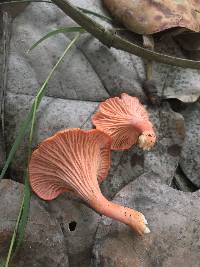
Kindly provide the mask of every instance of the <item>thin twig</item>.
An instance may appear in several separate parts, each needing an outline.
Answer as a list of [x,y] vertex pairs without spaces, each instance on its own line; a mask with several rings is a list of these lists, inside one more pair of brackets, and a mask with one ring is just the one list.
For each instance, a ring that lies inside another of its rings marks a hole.
[[68,2],[70,1],[64,0],[52,0],[52,2],[56,4],[62,11],[70,17],[77,23],[99,40],[100,42],[109,47],[112,47],[138,56],[144,58],[148,60],[156,61],[162,63],[181,67],[186,68],[200,69],[200,61],[189,60],[181,58],[175,57],[149,50],[130,42],[127,40],[122,38],[111,31],[107,29],[100,24],[90,18],[73,5]]

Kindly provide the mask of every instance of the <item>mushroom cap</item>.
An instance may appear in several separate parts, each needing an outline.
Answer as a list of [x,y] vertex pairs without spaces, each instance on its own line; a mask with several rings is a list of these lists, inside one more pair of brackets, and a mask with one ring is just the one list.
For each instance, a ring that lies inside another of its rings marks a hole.
[[64,192],[71,191],[76,193],[86,201],[88,201],[90,194],[94,194],[99,188],[98,182],[102,182],[107,176],[110,165],[110,152],[111,140],[109,136],[98,130],[90,130],[88,131],[84,130],[78,129],[68,129],[60,131],[51,137],[44,140],[32,154],[29,165],[29,174],[30,184],[34,192],[41,198],[45,200],[50,200],[54,199],[62,193]]
[[115,17],[130,30],[136,33],[141,34],[151,34],[163,31],[170,28],[179,27],[188,29],[196,32],[200,32],[200,2],[196,0],[183,0],[179,1],[175,0],[158,0],[154,1],[146,0],[103,0],[106,7],[114,17]]
[[111,149],[116,150],[122,150],[129,149],[132,145],[137,143],[139,136],[145,131],[153,132],[151,134],[155,136],[152,124],[149,119],[149,115],[145,108],[139,101],[137,97],[133,97],[123,92],[120,99],[119,97],[110,98],[100,104],[99,109],[97,113],[93,115],[92,120],[97,129],[102,131],[111,136],[112,140],[112,144]]

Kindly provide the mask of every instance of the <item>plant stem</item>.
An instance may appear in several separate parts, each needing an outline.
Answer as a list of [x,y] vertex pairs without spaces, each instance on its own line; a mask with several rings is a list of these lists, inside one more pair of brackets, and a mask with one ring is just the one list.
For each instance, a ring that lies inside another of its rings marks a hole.
[[88,32],[90,33],[106,46],[115,48],[138,56],[149,60],[156,61],[162,63],[181,67],[185,68],[189,68],[200,69],[200,61],[189,60],[181,58],[171,56],[155,52],[144,48],[130,42],[113,33],[113,32],[105,28],[100,24],[90,18],[66,0],[52,0],[52,2],[56,4],[62,11],[70,17],[81,26]]

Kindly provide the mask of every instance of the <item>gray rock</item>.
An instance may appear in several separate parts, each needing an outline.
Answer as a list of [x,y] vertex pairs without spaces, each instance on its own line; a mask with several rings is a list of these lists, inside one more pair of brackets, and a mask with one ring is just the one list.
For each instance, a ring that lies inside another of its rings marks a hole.
[[146,172],[152,171],[160,176],[161,182],[170,185],[174,176],[179,161],[185,134],[185,130],[183,117],[179,114],[172,111],[167,104],[159,108],[159,110],[149,109],[152,121],[155,126],[156,132],[158,139],[154,148],[150,151],[143,151],[135,146],[128,150],[120,152],[113,152],[112,157],[112,163],[108,178],[105,181],[102,186],[103,191],[107,196],[112,197],[124,186],[135,179],[140,175]]
[[[31,199],[29,220],[27,225],[25,238],[21,248],[20,249],[13,262],[13,266],[22,267],[26,266],[41,267],[68,267],[68,259],[63,235],[60,227],[47,211],[45,211],[40,202],[33,196]],[[0,183],[0,255],[0,261],[6,257],[11,238],[17,218],[23,194],[22,193],[23,189],[22,185],[10,180],[2,180]]]
[[97,232],[95,245],[93,250],[94,256],[90,267],[102,266],[107,267],[128,267],[132,266],[137,267],[168,267],[172,266],[181,267],[189,267],[187,266],[199,267],[200,257],[199,251],[200,247],[200,236],[199,232],[200,226],[200,216],[199,193],[186,193],[175,190],[165,185],[159,183],[160,178],[151,172],[141,176],[135,181],[123,188],[115,197],[114,201],[143,212],[148,221],[151,233],[141,237],[132,232],[130,228],[125,225],[107,218],[103,217]]
[[195,184],[199,189],[200,187],[200,101],[196,102],[196,103],[191,105],[183,112],[182,113],[185,119],[186,131],[186,137],[184,145],[180,162],[180,165],[183,171],[191,182]]
[[[97,107],[98,103],[92,102],[83,101],[67,100],[57,98],[49,97],[44,97],[41,104],[39,111],[37,115],[37,120],[34,137],[33,144],[34,147],[40,142],[44,139],[50,136],[59,130],[66,128],[91,128],[90,119],[91,116],[95,111]],[[33,97],[27,95],[8,93],[6,99],[5,115],[6,123],[6,131],[7,151],[9,151],[18,133],[21,124],[24,120],[30,109]],[[20,173],[24,171],[27,156],[28,140],[27,136],[17,152],[16,156],[11,167]]]
[[97,228],[99,222],[101,217],[90,208],[74,197],[68,193],[61,196],[55,200],[45,203],[45,207],[52,216],[57,219],[62,229],[65,238],[66,248],[67,254],[69,258],[69,267],[89,267],[90,261],[92,254],[92,249]]
[[[23,13],[16,18],[13,23],[9,62],[8,81],[8,90],[13,93],[35,95],[37,90],[57,61],[63,52],[67,44],[71,40],[64,34],[59,34],[43,43],[29,54],[25,53],[33,44],[50,31],[63,27],[67,24],[74,27],[74,23],[70,20],[58,9],[52,5],[37,3],[35,4],[30,4]],[[85,100],[100,101],[108,97],[108,94],[98,77],[98,75],[91,66],[87,59],[81,51],[74,47],[67,55],[64,60],[55,73],[54,77],[49,85],[49,89],[47,95],[59,98]]]
[[79,45],[79,49],[84,53],[91,65],[96,72],[110,95],[118,95],[125,92],[131,95],[137,96],[144,100],[145,98],[144,93],[142,89],[142,84],[145,77],[145,72],[142,59],[137,57],[115,49],[109,49],[101,44],[99,41],[90,36],[86,38],[82,38],[81,44]]
[[[200,70],[192,70],[187,68],[183,68],[161,64],[155,63],[154,66],[154,70],[153,75],[157,85],[158,93],[162,98],[167,99],[171,99],[176,98],[186,103],[191,102],[195,102],[199,98],[200,94],[200,75],[199,77]],[[178,57],[185,58],[185,56],[181,49],[170,35],[165,34],[167,36],[163,36],[156,44],[156,51]]]

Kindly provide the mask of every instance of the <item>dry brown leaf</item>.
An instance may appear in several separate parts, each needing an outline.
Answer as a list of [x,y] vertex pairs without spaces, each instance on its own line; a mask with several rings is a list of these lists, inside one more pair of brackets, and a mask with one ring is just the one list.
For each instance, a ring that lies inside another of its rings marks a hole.
[[105,5],[112,15],[116,18],[129,29],[134,32],[141,34],[151,34],[165,30],[170,28],[179,27],[188,29],[196,32],[200,32],[200,0],[103,0]]

